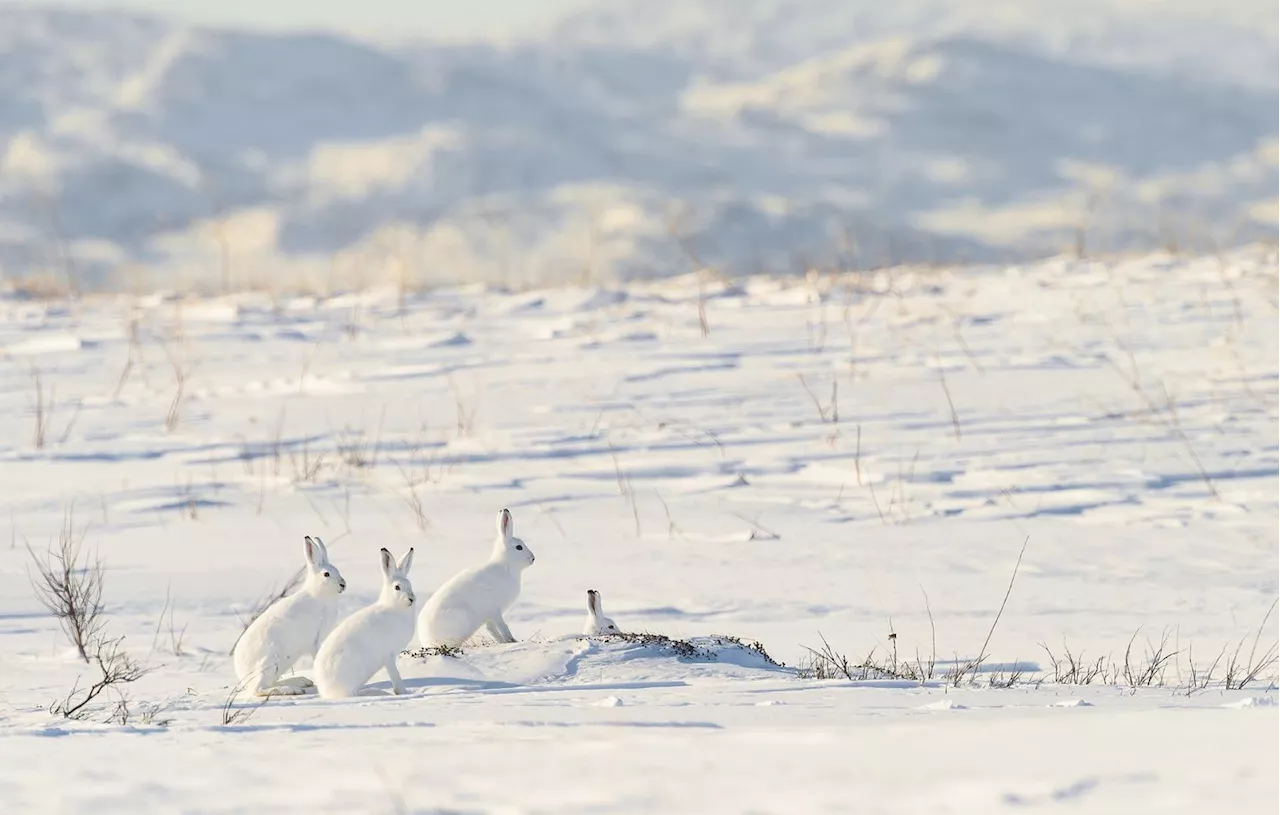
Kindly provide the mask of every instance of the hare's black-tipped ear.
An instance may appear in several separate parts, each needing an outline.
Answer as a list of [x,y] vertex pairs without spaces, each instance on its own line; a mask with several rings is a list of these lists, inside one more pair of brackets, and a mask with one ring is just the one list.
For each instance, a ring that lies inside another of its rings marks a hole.
[[497,530],[500,537],[505,540],[509,540],[513,535],[513,523],[510,511],[504,508],[499,512],[497,520]]
[[402,576],[407,577],[413,561],[414,553],[414,549],[412,546],[396,567],[398,574]]
[[317,546],[315,541],[309,536],[304,536],[304,555],[308,563],[316,567],[321,559],[320,550]]
[[390,552],[385,547],[380,550],[380,556],[381,566],[383,573],[386,578],[391,579],[394,569],[394,560]]
[[598,593],[594,590],[587,590],[588,609],[593,615],[598,614]]

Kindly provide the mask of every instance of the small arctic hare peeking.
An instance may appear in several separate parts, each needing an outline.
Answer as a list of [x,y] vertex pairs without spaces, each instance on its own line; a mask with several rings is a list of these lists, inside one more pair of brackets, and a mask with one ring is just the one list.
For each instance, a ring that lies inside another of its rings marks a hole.
[[384,584],[376,602],[357,611],[340,623],[324,641],[315,657],[315,683],[320,694],[327,698],[354,696],[379,669],[385,669],[395,694],[403,694],[405,689],[396,665],[396,658],[413,637],[415,595],[408,575],[415,551],[412,547],[397,565],[388,549],[382,548],[379,552]]
[[303,694],[312,683],[303,677],[280,682],[280,677],[302,657],[315,655],[321,643],[336,621],[338,596],[346,589],[346,581],[330,561],[326,548],[320,538],[304,537],[305,579],[298,591],[275,602],[248,626],[233,649],[233,662],[240,685],[258,696]]
[[619,629],[611,618],[604,616],[600,594],[594,590],[587,590],[587,601],[588,615],[583,631],[584,636],[595,636],[620,633]]
[[489,562],[463,570],[444,583],[424,605],[418,619],[417,632],[420,643],[425,647],[459,646],[483,626],[494,639],[503,643],[511,643],[515,640],[502,616],[517,600],[520,590],[522,572],[535,561],[533,553],[521,539],[514,537],[511,513],[505,508],[497,516],[497,534]]

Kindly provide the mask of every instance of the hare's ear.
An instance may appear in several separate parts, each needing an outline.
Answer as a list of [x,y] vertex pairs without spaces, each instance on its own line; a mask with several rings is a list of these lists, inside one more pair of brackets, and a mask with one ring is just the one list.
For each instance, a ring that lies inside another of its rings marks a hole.
[[328,563],[329,559],[327,547],[319,537],[315,536],[310,538],[318,551],[318,563]]
[[513,523],[510,511],[504,508],[499,512],[497,520],[497,529],[499,537],[508,541],[513,537]]
[[599,614],[598,605],[597,592],[594,590],[588,590],[587,593],[588,608],[590,613],[594,616]]
[[380,550],[381,567],[384,577],[389,581],[393,579],[395,564],[394,560],[390,552],[385,547]]
[[308,536],[304,536],[304,555],[309,565],[313,567],[318,567],[319,563],[323,560],[322,549],[312,537]]
[[414,553],[414,548],[411,547],[396,567],[396,571],[400,576],[407,577],[413,561]]

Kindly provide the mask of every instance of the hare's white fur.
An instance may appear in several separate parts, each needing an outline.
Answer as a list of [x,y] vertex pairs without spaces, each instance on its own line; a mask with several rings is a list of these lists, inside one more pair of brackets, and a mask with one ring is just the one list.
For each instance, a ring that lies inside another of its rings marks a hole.
[[486,563],[463,570],[444,583],[423,606],[418,618],[417,631],[419,642],[425,647],[459,646],[483,626],[496,641],[512,644],[515,640],[502,616],[513,605],[519,596],[522,572],[535,560],[532,550],[521,539],[514,537],[512,516],[506,508],[497,515],[497,534],[490,559]]
[[396,664],[397,656],[409,643],[414,634],[414,612],[415,594],[408,576],[414,553],[413,547],[397,565],[388,549],[382,548],[380,554],[383,582],[381,593],[374,603],[357,611],[342,621],[324,641],[315,657],[314,678],[320,695],[327,698],[354,696],[379,669],[385,670],[391,682],[393,693],[401,694],[406,692]]
[[603,614],[601,598],[599,592],[592,590],[587,590],[587,604],[588,612],[583,631],[584,636],[595,636],[621,633],[613,620]]
[[240,687],[260,696],[302,694],[311,683],[304,679],[281,682],[280,677],[292,668],[301,657],[315,655],[321,643],[336,622],[338,597],[346,588],[345,580],[329,559],[326,547],[319,538],[304,537],[305,579],[298,590],[272,604],[247,627],[233,649],[233,662]]

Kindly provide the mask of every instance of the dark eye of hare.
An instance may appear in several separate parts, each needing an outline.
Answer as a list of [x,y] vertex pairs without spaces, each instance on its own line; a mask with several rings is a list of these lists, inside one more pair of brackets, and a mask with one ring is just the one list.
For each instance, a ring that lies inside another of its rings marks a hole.
[[399,585],[395,585],[394,587],[395,591],[401,591],[401,586]]
[[323,577],[327,577],[325,578],[331,577],[330,572],[326,571],[324,572],[323,573]]
[[525,546],[521,545],[517,545],[515,548],[519,551],[523,551]]

